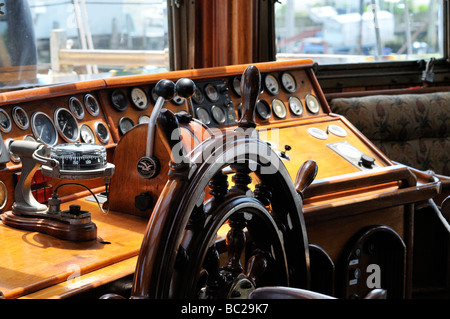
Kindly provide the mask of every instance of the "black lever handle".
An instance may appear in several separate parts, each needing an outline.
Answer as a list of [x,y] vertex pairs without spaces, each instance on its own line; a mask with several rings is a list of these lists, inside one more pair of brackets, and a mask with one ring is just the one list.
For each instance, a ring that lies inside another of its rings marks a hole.
[[194,81],[190,79],[186,78],[182,78],[177,81],[176,86],[176,91],[179,97],[185,98],[186,99],[190,98],[194,94],[196,87]]
[[174,113],[167,109],[162,109],[158,117],[157,121],[157,125],[158,133],[161,137],[163,143],[167,150],[170,154],[172,165],[179,165],[183,166],[188,163],[186,163],[185,158],[187,153],[182,140],[181,132],[178,120]]
[[165,100],[169,100],[173,98],[175,94],[175,84],[171,81],[166,79],[162,79],[156,84],[155,88],[155,92],[157,96],[165,98],[163,99]]
[[260,91],[261,85],[261,75],[257,67],[253,65],[249,65],[246,69],[243,74],[241,80],[242,104],[242,114],[241,118],[238,122],[238,127],[249,128],[255,128],[256,124],[254,119],[256,106],[258,99]]

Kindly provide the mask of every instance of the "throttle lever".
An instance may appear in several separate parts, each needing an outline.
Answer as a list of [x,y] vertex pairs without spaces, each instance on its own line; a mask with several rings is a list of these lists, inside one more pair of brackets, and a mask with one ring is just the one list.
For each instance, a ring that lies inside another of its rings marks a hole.
[[255,128],[256,124],[254,119],[255,117],[255,111],[260,91],[261,85],[261,76],[260,72],[256,66],[251,65],[246,68],[243,74],[241,80],[242,104],[242,114],[241,118],[238,122],[238,126],[241,128]]
[[306,188],[313,182],[316,176],[318,171],[318,167],[315,161],[311,160],[308,160],[301,166],[298,172],[296,177],[295,186],[297,193],[301,195],[303,199],[303,193]]
[[162,108],[166,100],[169,100],[173,98],[175,94],[175,85],[171,80],[163,79],[158,82],[155,88],[155,93],[157,94],[158,98],[155,104],[153,111],[152,111],[148,125],[147,139],[146,152],[146,157],[150,158],[153,156],[154,138],[156,129],[156,125],[157,119]]
[[175,169],[180,169],[189,163],[185,161],[185,159],[187,152],[182,141],[181,131],[178,120],[174,113],[167,109],[163,109],[160,113],[157,120],[157,124],[158,132],[161,137],[163,143],[170,155],[171,161],[171,166]]

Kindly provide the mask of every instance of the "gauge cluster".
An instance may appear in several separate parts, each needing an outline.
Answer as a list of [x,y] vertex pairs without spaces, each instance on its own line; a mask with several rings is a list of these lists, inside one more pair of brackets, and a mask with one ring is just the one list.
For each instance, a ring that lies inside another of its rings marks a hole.
[[101,113],[101,107],[99,102],[93,93],[84,93],[39,100],[8,105],[3,105],[0,109],[0,129],[6,150],[9,154],[11,165],[20,163],[20,159],[14,154],[9,151],[9,145],[15,140],[26,140],[37,141],[49,146],[53,146],[60,143],[74,143],[78,142],[100,144],[105,145],[109,143],[109,138],[110,132],[106,121]]

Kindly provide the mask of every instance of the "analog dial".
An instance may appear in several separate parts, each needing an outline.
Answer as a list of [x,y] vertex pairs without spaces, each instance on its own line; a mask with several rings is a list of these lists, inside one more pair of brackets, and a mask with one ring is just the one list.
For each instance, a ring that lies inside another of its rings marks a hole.
[[116,110],[121,112],[126,110],[128,106],[128,103],[126,95],[120,90],[118,88],[111,93],[111,101],[112,105]]
[[279,99],[274,99],[272,102],[272,109],[275,115],[276,116],[281,119],[283,119],[285,118],[287,114],[287,110],[285,104]]
[[20,129],[24,130],[28,129],[29,125],[29,119],[27,114],[25,111],[25,110],[18,106],[15,106],[12,111],[12,115],[13,119],[16,124]]
[[0,130],[5,133],[7,133],[11,131],[11,129],[12,125],[11,120],[8,114],[5,110],[1,109],[0,110]]
[[232,89],[235,94],[239,97],[241,97],[241,86],[240,88],[241,83],[241,79],[238,77],[234,77],[232,81]]
[[213,118],[217,123],[221,125],[225,123],[226,119],[226,115],[224,111],[220,106],[214,105],[211,110]]
[[144,110],[148,108],[149,103],[147,95],[141,88],[136,87],[132,89],[130,93],[131,99],[132,102],[135,107],[140,110]]
[[95,143],[95,136],[93,131],[87,124],[83,124],[80,128],[80,138],[83,143],[91,144]]
[[130,130],[136,125],[134,123],[130,118],[126,117],[122,117],[119,121],[119,123],[118,124],[120,133],[123,135]]
[[286,72],[281,75],[281,79],[282,85],[285,90],[290,93],[294,93],[297,89],[297,85],[296,81],[294,77],[291,73],[287,72]]
[[109,140],[109,132],[106,126],[106,125],[101,122],[96,122],[94,128],[97,136],[101,143],[102,143],[106,144]]
[[196,109],[197,117],[203,124],[208,125],[211,123],[210,115],[209,114],[207,110],[202,107],[200,107]]
[[79,138],[80,132],[77,120],[76,119],[73,114],[66,109],[62,108],[58,108],[55,112],[54,117],[54,121],[58,131],[63,139],[67,142],[71,143],[76,142]]
[[270,94],[275,95],[279,93],[280,89],[279,81],[277,79],[273,74],[267,74],[265,77],[264,84],[266,89]]
[[37,140],[42,142],[48,146],[52,146],[56,144],[58,139],[58,134],[55,126],[52,120],[49,116],[41,112],[37,112],[32,115],[31,122],[32,130],[34,135]]
[[263,120],[268,120],[271,116],[271,110],[269,104],[263,100],[259,100],[256,106],[256,112],[259,118]]
[[212,102],[217,102],[219,99],[219,94],[216,87],[212,84],[210,83],[205,86],[205,93],[208,99]]
[[86,109],[92,116],[96,116],[99,114],[100,108],[98,102],[94,96],[90,94],[88,94],[84,97],[84,101]]
[[303,113],[303,105],[301,101],[298,97],[297,97],[294,96],[289,99],[289,107],[292,113],[297,116],[301,116]]
[[320,108],[320,104],[317,98],[313,95],[310,94],[306,96],[305,101],[307,107],[310,112],[316,114],[318,113]]
[[69,100],[69,107],[71,111],[78,120],[80,120],[84,118],[84,114],[85,115],[83,106],[80,100],[74,97],[71,97]]

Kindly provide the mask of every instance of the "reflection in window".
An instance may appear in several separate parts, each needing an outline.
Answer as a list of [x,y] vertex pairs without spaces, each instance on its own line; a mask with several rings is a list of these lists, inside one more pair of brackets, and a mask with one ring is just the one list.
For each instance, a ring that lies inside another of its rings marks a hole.
[[[144,73],[163,71],[168,70],[168,33],[166,0],[72,0],[68,1],[58,0],[28,0],[31,9],[38,52],[38,63],[43,74],[48,71],[69,74],[97,73],[113,75]],[[55,56],[52,57],[52,35],[57,38],[56,42],[63,54],[59,54],[61,61],[55,66]],[[77,50],[83,50],[81,54],[74,54]],[[84,55],[84,50],[94,51]]]
[[311,58],[321,64],[349,63],[394,60],[428,59],[432,57],[439,58],[443,56],[443,20],[441,16],[442,0],[308,0],[304,1],[281,0],[276,5],[277,60],[306,57]]

